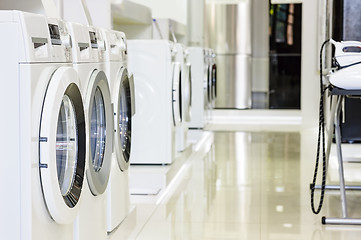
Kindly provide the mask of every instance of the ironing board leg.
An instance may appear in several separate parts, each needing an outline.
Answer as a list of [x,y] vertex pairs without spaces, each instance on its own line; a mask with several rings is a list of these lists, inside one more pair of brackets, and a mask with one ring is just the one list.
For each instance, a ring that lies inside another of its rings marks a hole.
[[347,218],[347,208],[346,195],[345,186],[344,175],[343,162],[342,155],[341,142],[340,121],[339,117],[340,117],[341,108],[343,97],[339,97],[337,104],[336,112],[334,121],[335,125],[335,134],[337,150],[338,159],[339,167],[339,174],[340,190],[341,200],[342,212],[342,216],[343,218]]
[[327,125],[327,145],[326,150],[327,168],[329,163],[330,162],[328,162],[330,154],[332,140],[333,138],[334,122],[334,118],[337,106],[337,102],[338,98],[341,98],[338,96],[334,96],[332,97],[331,98],[331,103],[330,120]]
[[344,177],[344,173],[342,156],[341,143],[340,120],[339,120],[341,109],[341,104],[344,97],[343,96],[338,98],[334,121],[335,125],[335,135],[336,139],[337,151],[339,167],[339,176],[340,186],[339,186],[341,198],[342,216],[342,218],[329,218],[323,217],[322,219],[322,223],[325,224],[352,225],[361,225],[361,219],[352,218],[348,218],[347,208],[346,195],[346,189]]
[[323,217],[322,219],[322,223],[325,224],[343,225],[361,225],[361,219],[351,218],[329,218]]

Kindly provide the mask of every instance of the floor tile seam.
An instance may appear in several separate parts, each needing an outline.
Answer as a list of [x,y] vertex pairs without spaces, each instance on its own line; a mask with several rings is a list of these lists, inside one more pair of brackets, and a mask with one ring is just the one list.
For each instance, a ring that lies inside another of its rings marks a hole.
[[213,224],[220,225],[224,224],[229,225],[227,224],[240,225],[238,224],[245,225],[253,225],[255,226],[261,224],[260,222],[252,221],[208,221],[210,220],[202,221],[189,221],[175,220],[169,221],[165,220],[161,219],[163,220],[159,220],[156,222],[162,223],[167,222],[167,223],[184,224]]
[[280,130],[274,129],[268,128],[270,129],[260,129],[248,128],[244,128],[238,127],[240,128],[221,128],[209,130],[212,131],[214,133],[232,133],[236,132],[249,133],[270,133],[268,134],[277,133],[292,133],[297,134],[295,133],[300,133],[300,130],[296,129],[286,129]]
[[[262,217],[264,210],[264,205],[262,201],[263,200],[262,195],[263,192],[265,191],[264,182],[265,181],[263,176],[266,174],[264,168],[264,160],[266,159],[260,159],[259,170],[260,173],[258,177],[258,182],[259,186],[258,187],[259,191],[258,194],[259,204],[261,205],[259,208],[258,222],[261,223]],[[260,148],[261,148],[260,153],[261,155],[259,156],[267,156],[267,152],[264,148],[263,146],[264,142],[262,142],[259,147]],[[261,226],[258,227],[260,228],[259,231],[261,237]]]

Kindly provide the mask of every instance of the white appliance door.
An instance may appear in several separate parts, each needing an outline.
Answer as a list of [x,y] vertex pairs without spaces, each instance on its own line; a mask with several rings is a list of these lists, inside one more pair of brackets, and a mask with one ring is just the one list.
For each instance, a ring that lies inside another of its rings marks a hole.
[[212,105],[212,65],[208,65],[208,69],[207,82],[207,90],[208,100],[209,108],[212,108],[211,103]]
[[206,56],[204,54],[204,77],[203,81],[204,87],[204,109],[207,110],[209,109],[209,95],[208,91],[209,87],[209,68],[208,64],[206,60]]
[[185,64],[185,70],[184,77],[185,77],[183,85],[183,91],[182,95],[183,101],[183,117],[182,119],[187,122],[190,122],[191,120],[191,109],[192,101],[191,103],[192,89],[192,82],[191,69],[191,65],[192,64],[189,63]]
[[115,130],[115,140],[114,144],[116,155],[120,169],[123,171],[128,169],[131,149],[132,125],[132,118],[135,112],[134,95],[134,84],[133,77],[129,77],[127,69],[124,67],[122,67],[119,72],[116,80],[115,89],[117,91],[116,98],[113,102],[114,102]]
[[216,89],[217,85],[217,66],[218,65],[214,64],[212,66],[212,99],[215,100],[216,100],[217,96],[217,87]]
[[107,186],[110,174],[113,138],[113,113],[108,80],[104,72],[98,70],[94,70],[90,78],[85,98],[85,104],[86,122],[87,126],[86,130],[87,138],[87,146],[86,144],[87,153],[86,157],[87,161],[87,166],[86,171],[88,183],[91,191],[93,195],[98,195],[103,194]]
[[176,63],[173,63],[172,85],[172,98],[173,118],[174,126],[178,126],[182,121],[181,117],[182,115],[182,99],[180,87],[182,77],[181,66],[179,62],[174,62]]
[[75,218],[79,208],[79,201],[81,194],[84,179],[85,159],[86,138],[85,125],[85,118],[82,97],[79,88],[78,76],[74,69],[69,67],[61,67],[56,70],[51,79],[44,100],[40,125],[39,148],[40,160],[39,158],[41,182],[45,201],[52,219],[56,222],[62,224],[71,224]]

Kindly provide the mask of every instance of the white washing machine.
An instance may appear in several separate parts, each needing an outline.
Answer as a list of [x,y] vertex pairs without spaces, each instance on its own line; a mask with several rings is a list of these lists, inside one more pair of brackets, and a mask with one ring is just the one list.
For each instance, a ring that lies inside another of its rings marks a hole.
[[135,112],[134,93],[134,83],[133,76],[128,74],[127,65],[127,50],[126,37],[124,33],[116,31],[103,29],[103,34],[105,38],[107,48],[105,56],[106,62],[106,73],[108,74],[111,91],[111,97],[114,108],[114,145],[112,157],[112,164],[110,178],[107,189],[107,232],[111,232],[123,221],[130,211],[129,186],[128,171],[130,160],[132,137],[132,119]]
[[188,60],[192,67],[192,76],[191,101],[192,105],[191,112],[191,120],[189,124],[189,128],[194,129],[203,129],[207,124],[206,120],[206,116],[208,111],[208,66],[206,63],[206,52],[203,48],[199,47],[189,47],[187,51],[188,51]]
[[1,83],[4,90],[0,97],[2,111],[7,114],[1,118],[0,130],[4,137],[1,143],[2,165],[0,172],[0,183],[3,193],[0,208],[1,215],[0,228],[2,239],[37,239],[41,240],[54,239],[67,240],[73,238],[73,224],[80,207],[83,190],[85,159],[84,153],[86,142],[85,117],[82,98],[79,86],[78,75],[72,67],[71,45],[66,27],[62,21],[53,19],[48,21],[44,16],[16,11],[0,11],[0,30],[2,35],[0,43],[3,48],[0,60],[2,74]]
[[180,63],[173,60],[176,52],[171,41],[164,40],[128,40],[128,59],[129,71],[134,74],[135,92],[135,100],[136,114],[133,119],[132,138],[132,154],[130,160],[132,164],[170,164],[174,159],[176,150],[175,143],[175,134],[176,128],[180,123],[179,82],[181,78],[181,67]]
[[179,43],[174,43],[174,47],[177,53],[175,59],[175,60],[181,64],[181,79],[179,87],[180,91],[179,90],[180,96],[179,94],[180,111],[181,123],[177,126],[176,131],[176,151],[181,152],[185,150],[188,144],[187,140],[188,132],[188,125],[190,121],[191,115],[190,111],[191,107],[191,79],[192,81],[191,72],[191,64],[187,61],[188,52],[185,47]]
[[80,81],[80,85],[83,96],[87,134],[85,155],[86,159],[86,180],[84,184],[83,202],[74,225],[74,239],[104,239],[107,237],[106,216],[106,194],[104,194],[108,183],[110,173],[113,142],[113,112],[109,87],[108,79],[104,71],[105,69],[103,57],[105,49],[105,43],[102,38],[102,34],[95,28],[75,23],[68,23],[68,25],[72,39],[73,51],[73,67],[78,73]]

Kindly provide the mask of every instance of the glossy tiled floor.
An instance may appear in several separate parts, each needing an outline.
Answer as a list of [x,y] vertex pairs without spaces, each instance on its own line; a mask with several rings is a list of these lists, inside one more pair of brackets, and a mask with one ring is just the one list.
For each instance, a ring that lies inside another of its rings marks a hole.
[[[304,240],[309,239],[316,240],[361,239],[361,226],[325,226],[321,224],[321,217],[325,215],[335,217],[340,216],[339,192],[328,193],[326,197],[324,207],[320,215],[315,215],[311,212],[309,186],[313,172],[316,141],[315,129],[291,132],[260,131],[226,132],[216,132],[209,134],[210,140],[205,142],[200,148],[196,149],[190,158],[186,161],[178,176],[161,198],[156,198],[153,202],[137,203],[133,214],[126,219],[115,233],[110,236],[111,239],[137,239],[152,240],[186,239],[195,240],[208,239],[283,240]],[[349,212],[352,216],[361,218],[361,193],[352,192],[348,194]],[[345,164],[346,171],[354,170],[359,166]],[[330,172],[332,172],[333,165],[330,163]]]

